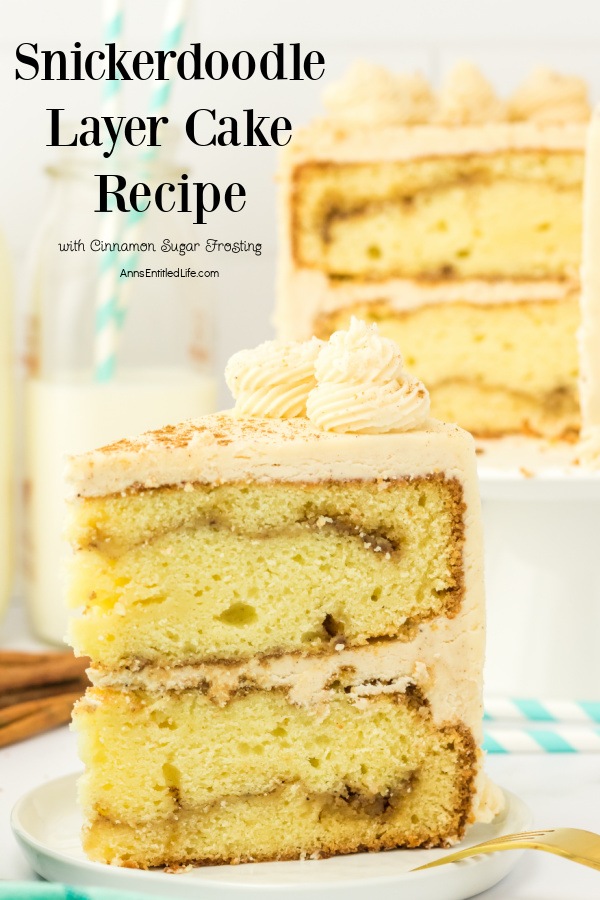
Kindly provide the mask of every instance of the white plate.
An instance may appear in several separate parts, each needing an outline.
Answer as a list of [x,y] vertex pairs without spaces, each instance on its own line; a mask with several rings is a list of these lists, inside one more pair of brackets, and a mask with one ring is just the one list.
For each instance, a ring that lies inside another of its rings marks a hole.
[[[196,868],[172,876],[158,870],[145,871],[115,867],[88,861],[80,843],[81,817],[76,801],[76,773],[46,783],[23,796],[12,810],[12,828],[33,869],[44,878],[80,886],[93,886],[143,892],[147,895],[208,900],[241,900],[268,895],[285,896],[286,900],[343,898],[347,900],[366,900],[371,896],[386,900],[464,900],[496,884],[515,866],[521,852],[506,852],[476,857],[444,867],[411,874],[410,869],[453,851],[443,850],[400,850],[369,854],[358,854],[321,860],[264,863]],[[531,812],[519,798],[505,791],[506,809],[492,824],[473,826],[460,846],[469,846],[499,835],[528,829],[531,824]]]

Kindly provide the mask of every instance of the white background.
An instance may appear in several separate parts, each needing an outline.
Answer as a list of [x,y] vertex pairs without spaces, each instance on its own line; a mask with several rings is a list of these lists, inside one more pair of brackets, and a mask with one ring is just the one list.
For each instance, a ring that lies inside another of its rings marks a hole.
[[[215,106],[222,115],[237,115],[248,105],[263,115],[286,115],[296,127],[320,111],[320,94],[324,84],[338,77],[359,56],[400,70],[420,69],[437,83],[456,59],[469,58],[479,63],[501,93],[509,92],[536,64],[545,64],[587,77],[594,96],[600,97],[600,3],[596,0],[350,0],[191,0],[189,24],[184,41],[202,41],[207,51],[217,48],[232,54],[241,48],[260,54],[276,41],[301,41],[305,50],[320,49],[326,57],[326,74],[320,82],[266,82],[255,77],[245,84],[229,77],[221,82],[176,82],[170,118],[181,125],[192,109]],[[89,50],[101,44],[101,3],[78,0],[26,0],[4,4],[0,40],[0,70],[2,74],[2,139],[0,146],[1,223],[14,254],[19,305],[24,303],[27,252],[44,202],[46,185],[42,169],[56,157],[56,150],[45,147],[49,133],[47,107],[62,106],[71,120],[101,113],[101,82],[70,83],[14,80],[16,44],[37,41],[41,49],[71,49],[77,39]],[[247,208],[240,214],[215,215],[207,225],[194,227],[200,237],[262,241],[263,256],[231,257],[221,264],[220,282],[204,283],[216,308],[218,327],[217,373],[231,352],[271,336],[270,317],[273,305],[276,245],[274,176],[278,152],[269,148],[198,149],[186,140],[181,144],[182,169],[194,180],[213,181],[223,186],[239,180],[248,188]],[[126,0],[126,48],[158,49],[166,1],[160,0]],[[152,83],[128,85],[124,113],[144,115]],[[170,217],[165,214],[165,234]]]

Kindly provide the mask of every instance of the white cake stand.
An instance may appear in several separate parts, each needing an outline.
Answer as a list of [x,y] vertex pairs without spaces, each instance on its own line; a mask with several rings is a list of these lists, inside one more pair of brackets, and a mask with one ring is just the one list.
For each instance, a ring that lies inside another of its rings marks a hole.
[[512,439],[479,443],[478,458],[485,533],[488,624],[486,675],[486,695],[546,700],[600,701],[600,474],[574,464],[575,447],[569,445],[549,446],[533,439]]

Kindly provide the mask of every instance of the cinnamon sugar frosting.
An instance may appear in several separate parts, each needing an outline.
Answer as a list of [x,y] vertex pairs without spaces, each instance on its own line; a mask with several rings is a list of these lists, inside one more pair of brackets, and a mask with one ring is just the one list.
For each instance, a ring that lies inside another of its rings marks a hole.
[[509,117],[513,120],[525,120],[550,123],[571,122],[585,122],[589,120],[591,112],[587,86],[583,79],[558,73],[544,67],[539,67],[521,84],[509,99],[508,104]]
[[374,434],[418,428],[429,415],[429,395],[424,385],[405,371],[400,350],[394,341],[380,336],[376,324],[368,325],[353,317],[348,330],[335,332],[327,343],[313,338],[306,341],[267,341],[252,350],[241,351],[231,358],[224,374],[236,401],[234,412],[238,416],[286,418],[305,415],[312,424],[326,431]]
[[315,361],[316,387],[310,392],[307,402],[307,415],[312,422],[325,430],[370,434],[404,431],[420,427],[428,417],[430,408],[429,395],[424,385],[404,370],[404,363],[398,346],[394,341],[380,335],[376,325],[369,325],[353,317],[348,330],[335,332],[321,349]]
[[308,483],[332,480],[396,479],[445,472],[463,482],[467,476],[474,481],[472,499],[477,502],[473,439],[459,427],[429,419],[417,430],[381,434],[342,434],[320,430],[306,418],[274,419],[259,417],[238,417],[229,412],[222,412],[150,432],[68,459],[66,477],[70,497],[97,497],[133,490],[200,483],[211,484],[252,480],[257,482],[282,481]]
[[578,77],[560,74],[547,68],[539,68],[529,75],[506,102],[500,99],[478,67],[467,61],[460,61],[447,75],[439,92],[435,92],[422,74],[396,74],[383,67],[363,62],[355,63],[341,80],[330,85],[323,94],[330,123],[335,126],[358,127],[441,124],[449,127],[491,124],[506,121],[540,123],[569,123],[586,121],[590,115],[586,83]]
[[359,61],[352,66],[344,79],[329,86],[324,93],[324,103],[332,119],[344,125],[367,125],[374,122],[380,124],[414,124],[429,121],[435,106],[434,94],[426,79],[420,73],[408,74],[396,74],[381,66]]
[[440,91],[435,119],[439,123],[450,125],[478,124],[502,121],[507,118],[506,108],[495,93],[491,85],[478,68],[470,62],[462,61],[449,73]]
[[225,380],[236,401],[236,413],[240,415],[262,416],[278,418],[288,418],[306,415],[306,401],[311,390],[316,387],[315,364],[322,342],[314,338],[306,341],[267,341],[255,348],[238,352],[229,360],[225,372]]

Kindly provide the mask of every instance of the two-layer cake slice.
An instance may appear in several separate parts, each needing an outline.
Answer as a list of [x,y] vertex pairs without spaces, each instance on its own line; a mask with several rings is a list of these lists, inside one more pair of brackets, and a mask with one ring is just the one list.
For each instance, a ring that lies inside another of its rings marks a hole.
[[481,684],[484,630],[480,517],[472,440],[463,430],[430,420],[404,433],[358,434],[328,432],[305,418],[241,417],[225,413],[142,436],[72,460],[69,476],[74,495],[70,533],[75,549],[70,602],[85,609],[71,627],[76,651],[92,656],[94,685],[75,712],[85,773],[80,790],[86,818],[84,844],[91,858],[132,866],[280,859],[395,847],[444,845],[460,839],[468,823],[493,816],[499,800],[481,773]]

